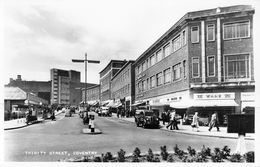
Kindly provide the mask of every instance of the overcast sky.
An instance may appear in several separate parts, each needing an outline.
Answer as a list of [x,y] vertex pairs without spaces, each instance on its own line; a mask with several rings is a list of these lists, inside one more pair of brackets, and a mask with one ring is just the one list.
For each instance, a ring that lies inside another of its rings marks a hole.
[[18,74],[22,75],[22,79],[29,80],[33,80],[46,81],[50,80],[50,68],[58,68],[68,70],[76,70],[81,72],[81,80],[84,81],[84,64],[80,64],[72,63],[71,58],[83,59],[86,51],[89,59],[100,60],[101,64],[88,64],[88,82],[99,83],[99,73],[107,64],[112,59],[128,59],[135,60],[152,44],[175,23],[184,15],[188,12],[219,7],[243,4],[252,5],[256,8],[259,4],[257,0],[182,0],[178,1],[174,0],[91,0],[53,0],[49,1],[37,0],[30,1],[26,0],[4,0],[3,12],[4,24],[3,28],[4,40],[4,84],[8,83],[10,77],[15,78]]

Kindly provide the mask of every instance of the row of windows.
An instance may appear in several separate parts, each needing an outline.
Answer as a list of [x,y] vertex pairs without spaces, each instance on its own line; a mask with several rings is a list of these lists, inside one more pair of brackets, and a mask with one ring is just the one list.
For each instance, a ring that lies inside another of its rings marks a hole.
[[161,85],[170,83],[171,81],[175,81],[181,79],[182,73],[184,78],[186,77],[186,69],[187,65],[185,60],[181,63],[179,63],[162,71],[162,72],[157,73],[157,74],[145,79],[145,80],[138,82],[137,87],[137,89],[138,93],[154,88],[157,86],[161,86]]
[[[225,55],[224,58],[224,64],[225,76],[224,74],[225,80],[240,79],[246,79],[250,77],[249,74],[250,69],[249,64],[249,54],[242,54],[238,55]],[[207,76],[210,77],[214,77],[215,75],[215,56],[208,56],[207,59]],[[200,62],[199,58],[195,57],[193,57],[192,60],[192,76],[193,78],[197,78],[200,77]]]
[[116,79],[114,82],[114,83],[119,84],[119,85],[128,80],[129,80],[130,76],[130,69],[127,70],[122,74],[118,77]]
[[97,94],[99,93],[99,89],[89,89],[91,90],[87,90],[87,93],[88,95]]
[[129,94],[130,90],[130,84],[128,84],[126,85],[120,89],[114,92],[114,97],[117,98],[123,96],[121,95]]
[[[225,40],[230,39],[234,39],[245,38],[250,36],[250,22],[248,21],[241,21],[243,22],[228,23],[224,23],[223,26],[223,39]],[[207,27],[207,41],[215,41],[215,25],[213,24],[208,24]],[[197,26],[193,26],[195,27],[191,27],[191,42],[194,43],[198,43],[199,41],[199,27]]]
[[143,72],[147,69],[152,66],[158,62],[159,62],[164,58],[168,56],[173,52],[175,52],[181,48],[182,46],[186,45],[187,38],[186,31],[184,30],[179,34],[172,39],[171,42],[169,42],[153,54],[149,57],[142,63],[136,68],[136,75],[137,75]]

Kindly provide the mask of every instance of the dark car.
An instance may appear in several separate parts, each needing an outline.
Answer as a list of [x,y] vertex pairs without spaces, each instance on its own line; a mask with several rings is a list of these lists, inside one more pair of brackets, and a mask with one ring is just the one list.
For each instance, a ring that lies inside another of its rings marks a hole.
[[135,121],[137,126],[141,126],[145,128],[148,127],[159,127],[159,118],[157,114],[156,113],[156,112],[148,110],[137,110],[135,116]]

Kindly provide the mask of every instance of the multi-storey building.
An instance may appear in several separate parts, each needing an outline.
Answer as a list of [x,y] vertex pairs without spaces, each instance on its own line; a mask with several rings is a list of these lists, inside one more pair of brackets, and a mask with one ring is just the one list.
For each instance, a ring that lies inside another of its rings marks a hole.
[[112,100],[111,93],[111,80],[114,75],[118,72],[127,61],[125,60],[111,60],[105,68],[99,73],[100,75],[100,98],[101,102],[105,103],[106,102],[110,100]]
[[22,79],[21,75],[17,75],[17,79],[10,78],[10,82],[5,86],[12,87],[18,87],[25,91],[25,92],[32,93],[41,98],[48,101],[48,103],[50,103],[51,95],[51,81],[30,81],[22,80]]
[[87,94],[85,94],[85,88],[82,93],[82,98],[84,102],[85,96],[86,95],[86,99],[87,103],[91,105],[95,105],[100,102],[100,85],[92,85],[87,87],[87,92],[86,92]]
[[254,10],[251,6],[243,5],[223,7],[218,8],[187,13],[139,57],[134,64],[136,69],[136,101],[145,101],[152,108],[156,108],[161,111],[164,105],[169,105],[174,108],[182,115],[188,110],[197,110],[201,116],[207,117],[214,111],[218,111],[220,123],[223,123],[225,115],[231,113],[239,113],[247,106],[253,106],[255,87],[254,72],[253,35],[253,20]]
[[134,71],[135,73],[134,67],[133,65],[134,61],[129,61],[112,77],[111,82],[111,88],[112,98],[116,104],[122,104],[123,107],[130,110],[132,105],[134,101],[135,85],[135,79]]

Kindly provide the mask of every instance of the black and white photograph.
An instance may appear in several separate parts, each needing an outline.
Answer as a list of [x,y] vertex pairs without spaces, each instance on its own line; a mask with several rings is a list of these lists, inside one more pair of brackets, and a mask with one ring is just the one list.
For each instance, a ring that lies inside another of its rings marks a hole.
[[258,89],[259,40],[257,36],[260,29],[259,23],[260,1],[256,0],[181,0],[95,0],[2,0],[1,5],[1,84],[1,142],[2,148],[1,165],[35,166],[43,164],[95,166],[116,165],[147,165],[180,166],[184,165],[207,166],[260,166],[259,152],[258,123],[260,108]]

